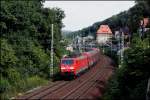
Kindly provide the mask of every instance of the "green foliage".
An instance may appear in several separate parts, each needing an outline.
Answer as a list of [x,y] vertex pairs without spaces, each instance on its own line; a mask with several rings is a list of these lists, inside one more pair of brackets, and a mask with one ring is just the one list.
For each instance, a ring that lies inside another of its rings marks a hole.
[[37,0],[33,1],[29,0],[25,1],[16,1],[5,0],[1,1],[0,12],[0,32],[1,30],[0,36],[1,34],[0,42],[1,46],[0,51],[1,56],[0,59],[0,67],[1,77],[2,82],[0,83],[1,85],[1,94],[3,94],[4,99],[9,98],[17,94],[17,92],[23,92],[27,90],[35,87],[42,84],[45,84],[49,78],[49,74],[50,56],[51,34],[51,25],[53,22],[54,26],[54,58],[55,72],[58,73],[59,71],[59,62],[61,57],[65,51],[63,47],[64,44],[59,42],[62,38],[61,33],[61,28],[63,27],[62,20],[65,16],[64,11],[63,11],[59,8],[53,8],[51,9],[47,8],[43,8],[42,4],[43,0]]
[[105,46],[100,46],[100,49],[105,52],[103,52],[103,53],[108,56],[112,58],[110,59],[113,59],[112,65],[115,67],[118,67],[118,61],[117,63],[118,59],[117,51],[112,49],[111,47]]
[[0,51],[1,56],[0,59],[0,67],[1,65],[0,69],[0,73],[5,76],[7,76],[6,72],[8,68],[14,68],[16,65],[18,59],[17,58],[15,55],[15,52],[10,44],[9,45],[6,39],[4,39],[0,38],[0,42],[1,46]]
[[28,90],[29,89],[45,84],[49,83],[47,82],[49,81],[45,80],[42,78],[38,76],[32,76],[34,77],[27,78],[26,82]]
[[[33,47],[31,49],[31,57],[32,61],[36,64],[35,67],[35,68],[39,69],[38,70],[35,74],[37,74],[41,76],[42,76],[45,74],[47,75],[44,77],[49,77],[47,76],[49,72],[47,71],[48,69],[48,67],[50,63],[50,57],[43,51],[45,50],[41,50],[43,49],[39,46],[36,46],[32,44],[29,46]],[[34,73],[32,73],[33,74],[34,76]]]
[[109,90],[104,94],[104,98],[102,99],[107,100],[119,100],[118,96],[119,98],[121,94],[120,93],[121,90],[119,88],[119,82],[116,81],[116,79],[114,79],[114,77],[110,79],[109,82],[109,88],[108,86],[106,90]]
[[132,100],[144,100],[145,98],[147,87],[146,88],[147,84],[147,80],[143,80],[139,82],[135,87],[135,89],[131,90],[130,89],[130,93],[133,93],[129,95]]
[[10,85],[7,79],[6,79],[2,77],[0,77],[0,94],[1,94],[0,98],[2,99],[6,98],[4,97],[9,95],[4,95],[4,92],[8,91],[7,92],[10,90]]
[[5,91],[9,91],[10,87],[10,85],[8,81],[9,80],[4,79],[6,78],[1,77],[0,82],[0,93],[3,93]]
[[121,68],[117,69],[115,74],[110,81],[109,85],[108,86],[107,91],[105,94],[104,99],[107,100],[144,100],[146,95],[147,81],[150,76],[149,72],[150,68],[149,69],[150,61],[150,48],[146,45],[144,44],[148,44],[147,38],[146,38],[142,41],[140,38],[136,37],[134,37],[132,43],[132,47],[126,50],[125,49],[124,60],[124,64]]
[[18,83],[21,78],[21,75],[20,74],[17,70],[13,68],[9,68],[7,71],[8,76],[7,77],[9,81],[12,85],[17,86],[18,85],[17,81]]
[[[150,13],[149,12],[150,8],[149,5],[149,1],[139,1],[137,0],[136,3],[137,3],[134,7],[130,8],[127,12],[123,12],[119,14],[108,19],[106,20],[110,22],[109,20],[115,20],[115,22],[112,22],[112,26],[113,24],[117,30],[117,26],[122,27],[126,25],[129,26],[132,36],[130,48],[124,51],[124,58],[122,67],[117,69],[114,76],[109,80],[109,83],[103,98],[105,100],[145,100],[147,87],[148,78],[150,77],[150,72],[149,74],[150,67],[149,69],[150,61],[150,39],[149,35],[150,31],[145,32],[143,38],[139,37],[139,33],[137,33],[138,27],[139,29],[139,24],[140,20],[144,17],[150,17]],[[126,19],[126,21],[122,21],[124,20],[125,17]],[[120,25],[119,23],[116,23],[120,21]]]

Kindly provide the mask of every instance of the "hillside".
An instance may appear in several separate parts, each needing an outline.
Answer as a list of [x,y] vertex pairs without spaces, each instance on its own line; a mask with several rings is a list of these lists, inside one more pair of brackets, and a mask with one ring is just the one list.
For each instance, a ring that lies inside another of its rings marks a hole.
[[73,38],[72,36],[73,36],[72,34],[76,35],[74,36],[78,35],[83,36],[83,37],[89,35],[94,35],[92,36],[96,37],[96,32],[101,24],[105,24],[109,25],[113,32],[113,34],[115,30],[119,30],[122,27],[128,26],[130,30],[130,33],[136,32],[139,26],[139,22],[143,17],[147,17],[150,16],[150,12],[149,14],[150,9],[145,6],[145,3],[141,2],[137,2],[139,3],[135,3],[137,4],[128,10],[126,11],[124,11],[116,15],[111,16],[111,17],[106,19],[106,20],[98,22],[96,22],[91,26],[87,27],[77,31],[75,31],[68,35],[68,37]]

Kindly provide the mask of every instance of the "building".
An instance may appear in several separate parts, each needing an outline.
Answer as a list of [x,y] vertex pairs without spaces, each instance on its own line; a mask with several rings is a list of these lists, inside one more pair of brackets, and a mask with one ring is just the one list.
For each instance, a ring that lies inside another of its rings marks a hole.
[[140,24],[141,26],[146,27],[149,23],[149,18],[142,18],[144,19],[140,20]]
[[111,37],[112,39],[112,35],[113,35],[111,30],[108,25],[101,25],[99,29],[98,28],[96,35],[97,33],[96,41],[97,39],[98,44],[103,44],[109,41],[110,39]]
[[73,52],[73,47],[70,45],[69,44],[66,48],[66,50]]
[[149,29],[150,31],[150,22],[149,18],[144,18],[141,20],[140,21],[139,34],[142,39],[145,34],[145,31],[146,33]]
[[148,31],[150,28],[148,25],[150,24],[150,22],[149,18],[142,18],[144,19],[140,20],[140,30],[138,31],[144,32]]

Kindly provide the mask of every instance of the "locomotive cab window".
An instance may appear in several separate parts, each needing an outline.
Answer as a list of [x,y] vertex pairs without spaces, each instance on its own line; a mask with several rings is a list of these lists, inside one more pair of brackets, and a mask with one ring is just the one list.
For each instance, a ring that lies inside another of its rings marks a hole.
[[68,65],[73,64],[73,60],[62,60],[62,64],[64,64]]

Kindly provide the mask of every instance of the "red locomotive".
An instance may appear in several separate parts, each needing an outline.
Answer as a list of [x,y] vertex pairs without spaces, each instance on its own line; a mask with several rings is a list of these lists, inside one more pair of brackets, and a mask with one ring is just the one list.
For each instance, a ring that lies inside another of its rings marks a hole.
[[92,49],[86,52],[83,52],[80,56],[74,57],[65,57],[61,59],[61,75],[63,75],[63,76],[67,74],[68,75],[78,76],[79,74],[87,69],[88,69],[99,60],[99,56],[100,54],[99,49],[95,48],[92,48]]

